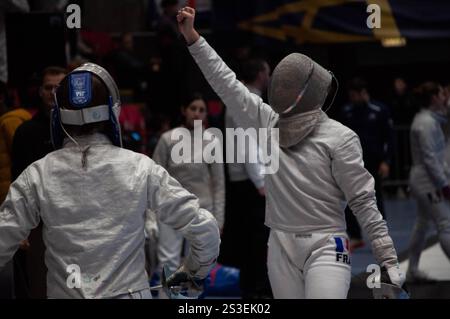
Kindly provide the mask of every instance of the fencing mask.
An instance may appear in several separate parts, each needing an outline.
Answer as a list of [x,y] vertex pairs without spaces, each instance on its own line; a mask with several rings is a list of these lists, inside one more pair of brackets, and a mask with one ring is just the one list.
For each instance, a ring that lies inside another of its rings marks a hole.
[[[103,122],[107,122],[107,134],[114,145],[121,147],[122,143],[119,119],[120,109],[121,105],[119,91],[116,84],[111,76],[105,69],[98,65],[91,63],[87,63],[77,68],[66,76],[62,81],[55,93],[55,106],[52,111],[51,118],[51,132],[52,142],[56,150],[62,147],[64,137],[67,135],[63,125],[81,126],[93,123]],[[100,103],[96,102],[99,96],[102,96]]]
[[322,114],[322,107],[330,107],[337,92],[337,82],[331,72],[325,69],[310,58],[302,54],[296,53],[292,53],[283,59],[276,67],[273,72],[268,89],[268,97],[269,103],[273,110],[280,115],[278,126],[280,135],[279,140],[280,146],[288,148],[297,144],[311,132],[318,122]]

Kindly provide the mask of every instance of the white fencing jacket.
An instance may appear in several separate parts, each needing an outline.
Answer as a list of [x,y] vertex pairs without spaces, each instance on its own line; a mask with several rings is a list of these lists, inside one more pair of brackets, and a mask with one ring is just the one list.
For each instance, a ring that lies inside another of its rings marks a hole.
[[[188,129],[180,127],[164,133],[161,137],[156,147],[152,157],[155,162],[165,168],[171,176],[178,180],[183,187],[197,196],[201,207],[211,212],[216,219],[220,228],[222,228],[224,223],[225,199],[225,188],[224,165],[216,162],[208,163],[203,156],[204,149],[210,142],[216,145],[211,147],[222,153],[222,146],[219,140],[206,132],[204,134],[205,138],[195,136],[193,130],[189,130],[191,141],[190,146],[194,146],[193,152],[191,153],[190,162],[184,163],[175,162],[172,158],[171,154],[174,147],[180,142],[179,138],[181,130],[185,131]],[[195,144],[201,144],[202,148],[196,148]],[[196,164],[193,159],[200,159]],[[197,138],[201,139],[196,143]],[[222,158],[221,154],[217,156]]]
[[[377,207],[374,186],[374,180],[364,167],[362,156],[362,150],[358,136],[353,131],[322,113],[319,123],[312,133],[292,148],[279,148],[279,170],[274,174],[267,174],[265,178],[266,194],[266,225],[271,228],[287,232],[302,233],[320,232],[325,233],[344,233],[346,229],[344,210],[347,202],[370,238],[375,257],[380,264],[389,267],[397,264],[397,256],[385,222]],[[276,127],[279,115],[258,96],[252,93],[237,79],[235,75],[202,37],[189,47],[189,51],[200,68],[206,79],[227,107],[228,112],[238,124],[244,127],[265,128],[271,129]]]
[[[218,255],[220,242],[217,222],[209,212],[199,208],[198,199],[186,190],[161,167],[146,156],[113,146],[105,135],[97,134],[76,139],[83,148],[89,146],[86,168],[82,168],[80,149],[71,142],[65,143],[64,147],[31,164],[10,187],[6,200],[0,208],[0,269],[9,261],[19,246],[19,242],[27,237],[31,229],[37,226],[41,218],[43,222],[43,238],[46,245],[45,261],[48,268],[47,281],[49,298],[108,298],[148,288],[148,278],[145,271],[144,230],[147,209],[154,211],[162,222],[181,232],[191,242],[191,250],[186,262],[187,267],[201,277],[205,277]],[[68,265],[76,265],[80,269],[81,287],[70,288]]]
[[441,190],[445,186],[449,185],[450,177],[450,170],[449,165],[446,160],[446,143],[444,133],[441,126],[446,122],[446,118],[435,113],[427,109],[422,109],[415,117],[412,124],[410,132],[410,136],[412,160],[412,165],[410,173],[410,185],[412,190],[416,193],[433,193],[437,190]]

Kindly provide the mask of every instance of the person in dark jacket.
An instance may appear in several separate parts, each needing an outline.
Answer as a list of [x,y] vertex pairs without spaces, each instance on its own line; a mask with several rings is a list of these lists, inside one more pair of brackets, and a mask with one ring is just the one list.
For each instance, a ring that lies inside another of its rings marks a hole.
[[[348,87],[349,103],[342,108],[339,120],[345,125],[357,133],[360,139],[363,151],[363,159],[365,167],[375,179],[375,189],[377,197],[377,206],[382,215],[385,216],[381,185],[381,181],[389,176],[392,152],[393,134],[393,125],[389,110],[386,106],[371,100],[366,81],[360,78],[354,78],[349,82]],[[361,230],[356,219],[347,206],[346,212],[346,216],[348,231],[350,238],[350,249],[355,249],[364,245],[361,234]]]
[[[11,170],[12,180],[14,180],[32,163],[44,157],[53,150],[50,133],[50,112],[54,105],[54,90],[67,73],[65,69],[58,67],[48,67],[43,71],[41,86],[39,92],[41,99],[41,104],[39,110],[33,118],[19,126],[14,136],[12,148],[12,165]],[[24,240],[20,248],[14,256],[14,281],[15,297],[21,299],[44,299],[47,297],[46,292],[46,276],[47,270],[44,261],[45,246],[42,239],[42,224],[41,224],[31,232],[29,238]]]

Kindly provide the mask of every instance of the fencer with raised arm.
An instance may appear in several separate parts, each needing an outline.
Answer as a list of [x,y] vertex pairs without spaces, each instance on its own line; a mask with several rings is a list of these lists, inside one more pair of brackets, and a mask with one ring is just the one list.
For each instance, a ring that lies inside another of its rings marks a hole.
[[[272,229],[268,244],[268,270],[274,298],[346,298],[350,283],[351,269],[348,251],[344,209],[347,202],[360,223],[368,234],[376,261],[387,270],[390,280],[401,287],[405,278],[398,266],[397,255],[386,224],[377,208],[373,178],[363,166],[361,146],[357,135],[345,126],[331,119],[322,111],[331,105],[337,89],[336,81],[332,74],[308,57],[298,53],[293,53],[282,60],[274,70],[269,87],[268,96],[270,105],[263,103],[262,99],[248,90],[209,45],[194,29],[195,9],[185,7],[179,11],[178,20],[180,31],[185,38],[191,54],[208,82],[222,100],[237,123],[245,127],[279,129],[279,169],[272,174],[267,174],[265,178],[267,204],[266,215],[266,225]],[[269,133],[268,144],[273,136]]]

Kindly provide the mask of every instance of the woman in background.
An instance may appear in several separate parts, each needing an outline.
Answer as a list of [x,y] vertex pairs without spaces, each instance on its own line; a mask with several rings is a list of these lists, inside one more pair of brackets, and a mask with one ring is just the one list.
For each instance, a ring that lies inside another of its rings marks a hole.
[[[216,143],[214,149],[222,151],[222,146],[217,138],[205,132],[200,136],[194,135],[194,121],[201,121],[201,126],[197,128],[203,128],[207,113],[207,107],[205,101],[200,94],[194,93],[186,100],[181,108],[181,114],[183,118],[183,125],[166,132],[162,135],[156,147],[152,157],[155,162],[163,167],[189,191],[199,198],[200,206],[212,212],[218,223],[219,228],[222,232],[224,221],[225,191],[224,170],[223,163],[215,163],[203,157],[203,150],[208,143]],[[183,247],[183,237],[164,224],[159,223],[159,238],[158,249],[159,269],[167,265],[170,271],[174,271],[180,266]],[[181,142],[178,137],[188,130],[190,138],[191,154],[189,161],[180,163],[170,155],[174,146]],[[201,142],[202,148],[194,148]]]

